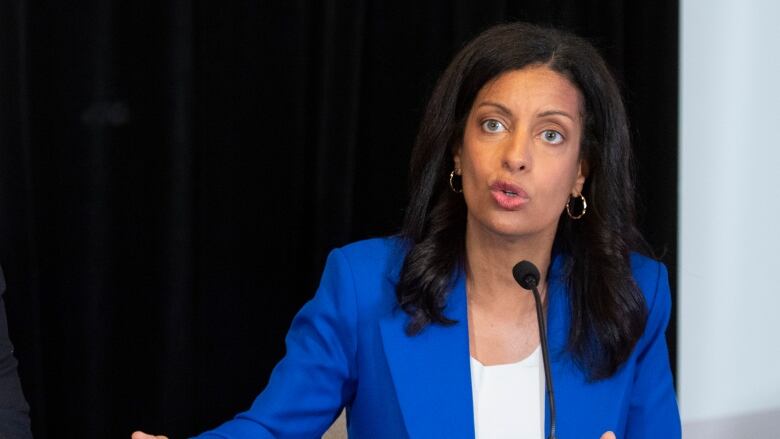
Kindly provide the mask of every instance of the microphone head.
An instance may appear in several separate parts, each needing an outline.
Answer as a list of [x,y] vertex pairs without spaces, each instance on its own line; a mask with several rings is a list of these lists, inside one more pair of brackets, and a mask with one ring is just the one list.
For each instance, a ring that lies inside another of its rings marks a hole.
[[514,278],[520,286],[527,290],[531,290],[539,284],[540,277],[540,273],[537,267],[532,262],[524,260],[515,265],[512,270]]

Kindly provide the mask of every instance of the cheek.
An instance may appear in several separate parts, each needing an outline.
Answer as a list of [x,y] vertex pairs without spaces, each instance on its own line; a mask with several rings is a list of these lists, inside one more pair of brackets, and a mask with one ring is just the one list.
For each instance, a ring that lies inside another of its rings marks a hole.
[[469,208],[479,211],[489,207],[484,203],[490,203],[489,198],[489,191],[485,188],[492,175],[492,168],[484,156],[480,155],[469,154],[464,148],[463,154],[461,156],[461,163],[463,194],[464,200]]
[[488,172],[490,168],[489,163],[489,158],[484,154],[474,154],[473,149],[466,146],[464,146],[461,151],[460,158],[460,169],[462,169],[464,185],[473,185]]
[[556,170],[551,169],[546,175],[545,181],[542,185],[547,193],[547,197],[551,202],[551,208],[556,209],[560,208],[563,209],[572,191],[575,187],[579,169],[577,163],[568,163],[564,166],[559,166]]

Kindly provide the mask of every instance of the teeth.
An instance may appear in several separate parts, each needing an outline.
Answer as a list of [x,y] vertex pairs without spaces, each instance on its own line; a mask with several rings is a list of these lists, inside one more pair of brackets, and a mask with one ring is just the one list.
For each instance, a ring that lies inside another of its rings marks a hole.
[[511,191],[503,191],[506,195],[511,196],[517,196],[517,193],[515,193]]

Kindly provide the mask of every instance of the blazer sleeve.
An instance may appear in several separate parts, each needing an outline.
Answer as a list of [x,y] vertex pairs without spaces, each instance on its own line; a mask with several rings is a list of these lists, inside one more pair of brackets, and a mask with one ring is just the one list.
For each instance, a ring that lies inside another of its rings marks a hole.
[[268,385],[256,399],[250,409],[212,431],[202,434],[200,438],[308,438],[321,436],[333,422],[347,402],[352,399],[355,387],[356,365],[356,303],[354,280],[348,263],[342,252],[336,248],[328,257],[320,285],[314,298],[305,305],[294,318],[286,338],[286,354],[273,370]]
[[23,394],[17,371],[17,363],[13,353],[13,346],[9,338],[4,301],[2,297],[5,290],[5,282],[2,270],[0,267],[0,438],[32,438],[30,427],[29,408]]
[[670,365],[665,335],[671,312],[671,296],[669,287],[667,270],[662,263],[654,263],[657,267],[655,279],[654,292],[651,274],[650,289],[647,293],[649,313],[644,334],[637,345],[638,351],[636,374],[634,380],[634,389],[629,407],[625,439],[666,438],[672,439],[681,437],[680,419]]

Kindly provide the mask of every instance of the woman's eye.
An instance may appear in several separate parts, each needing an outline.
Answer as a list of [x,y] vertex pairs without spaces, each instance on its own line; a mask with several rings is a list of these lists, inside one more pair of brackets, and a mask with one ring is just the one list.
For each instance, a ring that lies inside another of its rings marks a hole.
[[544,130],[542,133],[542,139],[546,142],[552,144],[559,144],[564,140],[563,136],[560,132],[553,130]]
[[487,132],[491,133],[495,133],[499,132],[506,131],[506,127],[499,121],[494,119],[488,119],[482,123],[482,128]]

